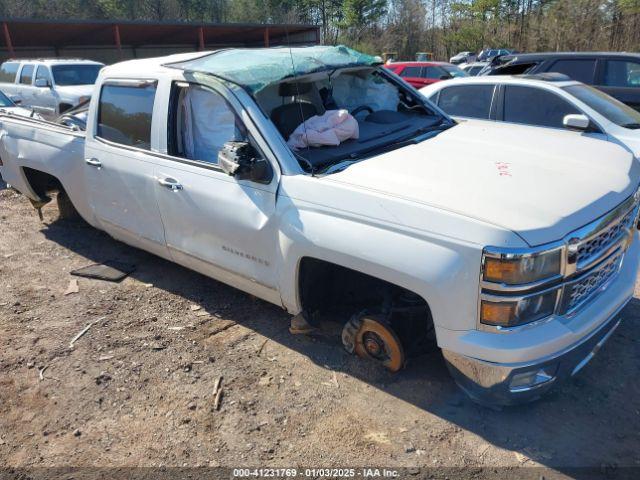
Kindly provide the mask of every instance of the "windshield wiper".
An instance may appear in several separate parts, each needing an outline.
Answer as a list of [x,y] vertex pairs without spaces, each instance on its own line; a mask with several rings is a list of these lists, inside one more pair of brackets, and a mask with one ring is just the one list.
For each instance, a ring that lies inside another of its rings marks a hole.
[[435,134],[438,132],[443,131],[455,125],[455,124],[444,122],[438,125],[420,128],[398,139],[388,143],[374,146],[336,158],[332,159],[323,166],[321,170],[325,171],[333,165],[346,160],[358,160],[371,153],[376,152],[380,153],[403,147],[407,145],[415,144],[427,139],[429,134]]
[[622,127],[632,129],[640,129],[640,123],[625,123],[627,124],[623,124]]
[[350,155],[349,158],[356,159],[374,151],[387,151],[390,149],[400,148],[407,145],[418,143],[426,139],[423,134],[434,133],[448,129],[454,125],[442,123],[435,126],[423,127],[413,131],[409,134],[391,142],[385,144],[373,146]]

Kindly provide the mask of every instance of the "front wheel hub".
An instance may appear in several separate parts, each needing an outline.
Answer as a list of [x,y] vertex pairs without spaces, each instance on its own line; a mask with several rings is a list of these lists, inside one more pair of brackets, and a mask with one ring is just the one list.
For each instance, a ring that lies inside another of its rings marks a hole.
[[348,351],[356,353],[360,357],[370,359],[382,364],[386,368],[392,372],[396,372],[403,368],[405,361],[405,357],[401,342],[396,334],[387,323],[383,320],[374,316],[365,316],[363,317],[357,317],[351,320],[345,325],[343,333],[343,342],[345,338],[345,332],[349,332],[348,337],[354,342],[350,345],[345,345]]

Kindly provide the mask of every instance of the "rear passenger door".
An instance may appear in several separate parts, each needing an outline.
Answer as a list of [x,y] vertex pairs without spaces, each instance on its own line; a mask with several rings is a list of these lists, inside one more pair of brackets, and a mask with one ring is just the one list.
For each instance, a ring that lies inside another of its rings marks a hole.
[[601,90],[635,109],[640,111],[640,62],[626,59],[609,59],[600,61],[600,74],[596,86]]
[[447,87],[440,90],[436,100],[438,106],[451,116],[458,117],[486,120],[490,120],[494,118],[493,112],[494,108],[494,93],[496,89],[495,85],[483,84],[477,85],[463,85]]
[[98,104],[97,115],[92,124],[88,126],[84,165],[89,194],[89,201],[95,217],[103,229],[116,238],[127,243],[168,258],[162,223],[155,196],[156,181],[154,176],[155,154],[151,150],[152,140],[152,117],[156,102],[157,82],[153,79],[107,80],[102,85]]
[[18,83],[18,95],[23,105],[29,107],[33,106],[35,101],[35,92],[36,88],[32,85],[35,74],[35,64],[23,64],[19,74]]

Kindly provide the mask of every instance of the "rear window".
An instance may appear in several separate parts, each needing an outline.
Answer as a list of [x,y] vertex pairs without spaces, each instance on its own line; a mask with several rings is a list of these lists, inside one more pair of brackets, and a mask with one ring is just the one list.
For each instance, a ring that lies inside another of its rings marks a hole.
[[438,105],[447,113],[454,116],[459,116],[472,118],[487,119],[490,117],[491,104],[494,90],[494,85],[469,85],[467,86],[459,86],[444,88],[440,93]]
[[19,64],[14,62],[3,63],[0,67],[0,82],[13,83],[15,82],[15,80]]
[[151,122],[156,89],[156,82],[142,82],[140,86],[114,85],[106,84],[102,87],[99,104],[97,136],[104,139],[120,144],[148,150],[151,142]]
[[29,65],[24,65],[20,73],[20,84],[24,84],[29,85],[32,83],[33,74],[34,70],[34,65],[28,64]]
[[593,59],[586,59],[584,60],[558,60],[552,64],[552,65],[547,71],[560,73],[564,74],[575,80],[589,84],[594,84],[594,76],[596,61]]

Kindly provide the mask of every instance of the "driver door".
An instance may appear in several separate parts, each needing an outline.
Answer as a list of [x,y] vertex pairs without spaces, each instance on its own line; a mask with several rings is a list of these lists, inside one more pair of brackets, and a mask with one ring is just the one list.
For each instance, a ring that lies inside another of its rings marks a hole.
[[174,261],[272,302],[281,303],[276,281],[278,224],[275,216],[276,194],[279,177],[274,161],[270,162],[272,172],[270,180],[260,183],[248,180],[239,180],[222,172],[216,156],[226,141],[249,141],[261,152],[267,151],[267,146],[256,141],[255,127],[239,114],[241,108],[236,99],[210,88],[184,82],[172,82],[165,94],[170,100],[167,111],[167,154],[156,160],[156,196],[165,232],[166,244]]

